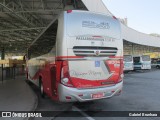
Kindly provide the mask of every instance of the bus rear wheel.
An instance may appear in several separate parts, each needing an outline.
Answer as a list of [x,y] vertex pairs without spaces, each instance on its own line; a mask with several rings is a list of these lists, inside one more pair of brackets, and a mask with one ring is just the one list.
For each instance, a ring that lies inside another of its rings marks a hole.
[[45,96],[43,84],[41,77],[39,80],[39,84],[40,94],[42,98],[45,98]]

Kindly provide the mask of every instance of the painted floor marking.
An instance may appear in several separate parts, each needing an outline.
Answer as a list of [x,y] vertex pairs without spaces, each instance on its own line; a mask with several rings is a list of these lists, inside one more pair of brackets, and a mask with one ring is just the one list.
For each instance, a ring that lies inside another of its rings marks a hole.
[[91,117],[84,112],[78,108],[74,106],[72,106],[72,111],[78,111],[79,112],[85,117],[89,120],[95,120],[95,119]]

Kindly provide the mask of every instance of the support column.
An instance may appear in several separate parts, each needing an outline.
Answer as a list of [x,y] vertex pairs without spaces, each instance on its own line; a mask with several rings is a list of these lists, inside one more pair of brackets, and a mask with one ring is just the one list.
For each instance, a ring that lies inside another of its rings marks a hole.
[[134,55],[134,44],[132,42],[132,55]]
[[5,52],[4,48],[2,48],[1,53],[1,60],[4,60],[5,58]]
[[[2,48],[1,53],[1,60],[4,60],[5,58],[5,52],[4,48]],[[1,75],[2,79],[2,83],[3,83],[4,75],[3,77],[3,72],[4,68],[3,70],[3,64],[1,65],[2,71],[2,77]]]

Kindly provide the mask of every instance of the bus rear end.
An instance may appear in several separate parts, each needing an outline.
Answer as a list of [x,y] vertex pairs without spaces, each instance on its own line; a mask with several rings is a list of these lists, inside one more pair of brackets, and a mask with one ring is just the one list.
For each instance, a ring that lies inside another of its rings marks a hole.
[[146,69],[147,70],[151,69],[151,59],[149,55],[142,55],[141,59],[142,63],[142,69]]
[[[123,81],[123,44],[121,39],[121,35],[120,24],[118,20],[114,18],[104,15],[88,12],[72,11],[64,14],[66,21],[65,20],[66,27],[65,36],[62,42],[65,42],[65,46],[63,46],[63,49],[60,49],[59,56],[56,56],[62,59],[61,73],[61,79],[58,85],[59,100],[63,102],[69,102],[80,101],[80,102],[100,99],[104,98],[108,98],[121,93]],[[60,50],[65,50],[63,51]]]

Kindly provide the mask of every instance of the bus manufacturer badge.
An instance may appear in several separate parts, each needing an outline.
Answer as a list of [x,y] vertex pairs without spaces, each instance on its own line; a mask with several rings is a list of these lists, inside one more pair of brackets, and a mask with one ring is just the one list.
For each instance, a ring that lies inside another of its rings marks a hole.
[[100,52],[99,51],[95,51],[95,55],[98,56],[99,56]]

